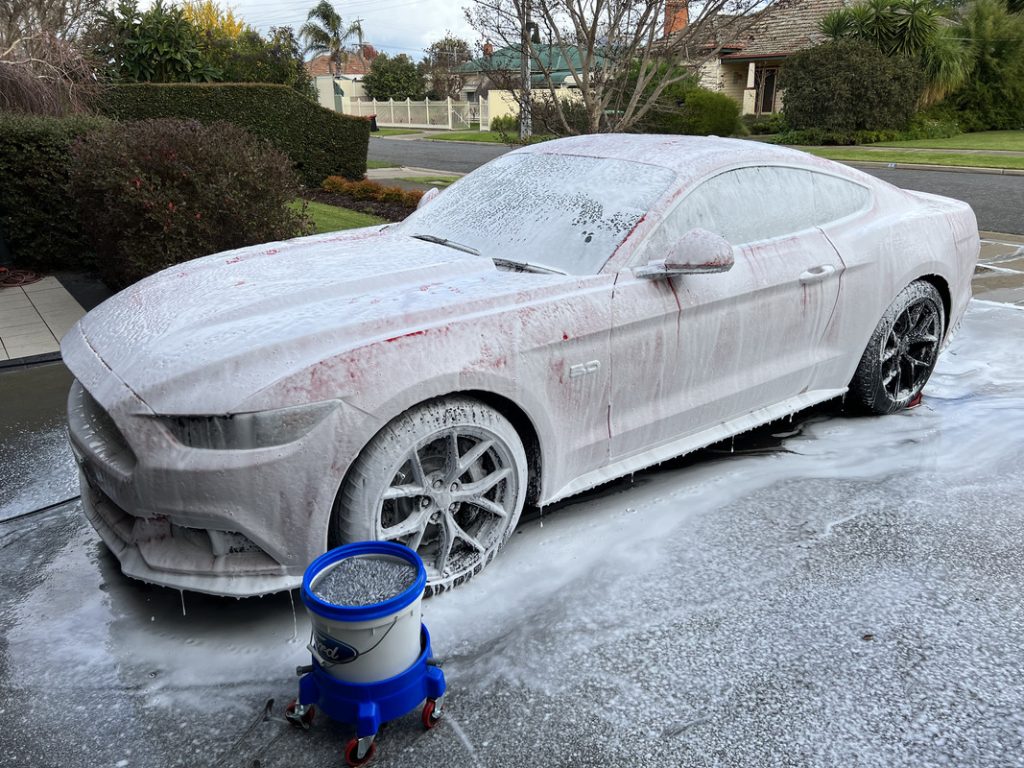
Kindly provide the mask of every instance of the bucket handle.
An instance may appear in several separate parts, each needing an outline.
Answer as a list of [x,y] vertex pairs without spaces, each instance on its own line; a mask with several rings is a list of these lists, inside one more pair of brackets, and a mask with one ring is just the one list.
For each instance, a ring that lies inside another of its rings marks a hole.
[[311,629],[310,641],[307,647],[313,657],[321,667],[328,668],[337,665],[350,664],[360,657],[371,652],[382,643],[387,636],[397,623],[400,617],[396,616],[378,641],[368,649],[364,651],[359,651],[353,648],[355,654],[350,658],[341,661],[324,659],[317,649],[314,640],[314,631]]

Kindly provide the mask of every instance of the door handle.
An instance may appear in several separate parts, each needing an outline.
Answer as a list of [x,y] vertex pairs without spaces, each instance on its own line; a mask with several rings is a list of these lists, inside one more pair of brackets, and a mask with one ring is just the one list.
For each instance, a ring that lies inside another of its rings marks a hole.
[[834,266],[825,264],[813,267],[802,273],[799,279],[801,284],[808,284],[821,281],[832,275],[836,271]]

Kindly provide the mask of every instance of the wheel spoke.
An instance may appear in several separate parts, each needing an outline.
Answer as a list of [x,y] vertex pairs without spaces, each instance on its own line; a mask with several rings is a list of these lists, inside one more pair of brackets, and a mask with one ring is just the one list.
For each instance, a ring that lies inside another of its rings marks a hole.
[[458,465],[458,476],[460,477],[494,445],[493,440],[480,440],[464,455],[460,459]]
[[426,479],[419,454],[418,449],[414,448],[409,455],[408,460],[412,471],[413,479],[420,487],[426,488]]
[[912,366],[919,367],[927,367],[928,363],[926,360],[915,357],[908,352],[904,355],[904,359]]
[[464,530],[456,521],[453,515],[447,515],[447,524],[451,527],[451,532],[454,536],[463,540],[476,550],[481,553],[485,551],[485,547],[473,537]]
[[422,531],[425,530],[429,517],[429,515],[422,512],[414,512],[401,522],[391,526],[382,529],[382,538],[385,540],[393,540],[417,533],[422,537]]
[[443,576],[446,570],[446,566],[454,543],[454,536],[450,526],[451,521],[450,516],[446,514],[442,519],[441,530],[439,535],[438,550],[434,562],[434,567],[438,573]]
[[511,474],[511,470],[507,466],[494,471],[477,481],[465,485],[458,491],[452,494],[452,498],[458,501],[465,501],[476,496],[481,496],[486,493]]
[[460,461],[458,443],[458,434],[456,430],[452,429],[445,436],[446,461],[445,465],[446,475],[446,481],[449,483],[456,479],[460,474]]
[[508,512],[506,509],[497,503],[479,495],[474,495],[462,500],[462,503],[469,504],[489,513],[502,518],[507,518]]
[[383,500],[391,500],[421,496],[425,495],[426,490],[422,484],[404,484],[392,486],[386,489],[383,495]]

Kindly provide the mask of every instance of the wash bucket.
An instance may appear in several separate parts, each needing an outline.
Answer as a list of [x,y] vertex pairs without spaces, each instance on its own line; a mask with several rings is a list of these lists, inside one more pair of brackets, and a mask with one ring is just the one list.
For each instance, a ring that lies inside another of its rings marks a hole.
[[369,683],[385,680],[403,672],[416,662],[421,653],[421,602],[426,582],[426,573],[420,557],[411,549],[393,542],[367,541],[344,545],[329,551],[312,562],[304,573],[301,598],[311,617],[312,635],[309,650],[323,670],[336,679],[350,683]]

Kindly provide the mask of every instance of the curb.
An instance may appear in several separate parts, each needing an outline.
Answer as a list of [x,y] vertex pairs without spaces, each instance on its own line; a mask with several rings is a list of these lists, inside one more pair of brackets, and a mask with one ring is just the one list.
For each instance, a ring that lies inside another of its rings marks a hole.
[[1012,169],[966,166],[950,166],[899,162],[895,163],[878,161],[836,160],[819,155],[815,156],[857,168],[936,171],[959,173],[970,173],[991,175],[1024,176],[1024,169]]
[[0,373],[19,368],[26,368],[48,363],[61,362],[62,358],[60,351],[40,354],[0,361]]

